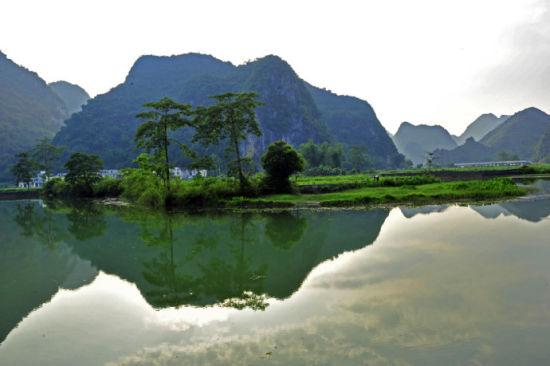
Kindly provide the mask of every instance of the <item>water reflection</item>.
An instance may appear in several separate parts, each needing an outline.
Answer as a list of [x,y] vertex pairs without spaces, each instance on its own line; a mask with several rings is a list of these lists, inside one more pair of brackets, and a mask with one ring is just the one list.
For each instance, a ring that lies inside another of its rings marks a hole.
[[[320,263],[343,252],[364,247],[375,240],[388,213],[383,209],[360,213],[351,211],[337,214],[331,212],[309,213],[289,212],[187,215],[189,214],[168,214],[124,208],[109,208],[89,202],[75,202],[69,205],[53,202],[46,204],[36,201],[21,203],[2,203],[2,221],[9,225],[10,221],[17,224],[19,231],[6,230],[7,239],[15,245],[20,242],[32,247],[35,241],[43,242],[53,258],[59,256],[58,249],[76,260],[90,263],[94,270],[112,274],[135,284],[148,303],[155,308],[161,308],[185,305],[204,306],[218,305],[240,309],[247,308],[262,310],[267,308],[269,298],[285,299],[298,289],[309,272]],[[39,306],[53,296],[65,279],[61,278],[49,288],[48,293],[31,300],[10,296],[14,308],[23,301],[27,304],[27,312]],[[9,322],[13,328],[27,313],[3,311],[4,315],[12,318]],[[42,258],[40,266],[63,268]],[[32,265],[18,275],[25,277],[34,274]],[[349,234],[343,241],[338,232],[349,227]],[[25,280],[11,275],[14,285]],[[14,262],[13,258],[7,256],[0,259]],[[2,340],[9,331],[9,326],[2,334]],[[356,229],[360,221],[361,229]]]
[[[549,200],[525,200],[526,213],[508,208],[517,201],[488,206],[439,206],[386,210],[359,210],[187,215],[165,215],[136,210],[92,207],[89,214],[79,205],[77,220],[74,206],[43,207],[40,202],[0,203],[1,263],[2,278],[11,279],[0,288],[4,302],[0,304],[3,338],[10,334],[0,346],[0,364],[35,365],[92,365],[271,364],[288,365],[319,364],[413,364],[418,365],[473,364],[509,365],[549,363],[550,353],[545,343],[550,335],[550,279],[548,238],[550,222],[541,210],[530,222],[526,217],[538,207],[549,207]],[[493,206],[508,207],[506,213],[485,218],[477,213]],[[53,247],[42,240],[47,227],[57,229]],[[89,222],[101,230],[79,229],[75,222]]]

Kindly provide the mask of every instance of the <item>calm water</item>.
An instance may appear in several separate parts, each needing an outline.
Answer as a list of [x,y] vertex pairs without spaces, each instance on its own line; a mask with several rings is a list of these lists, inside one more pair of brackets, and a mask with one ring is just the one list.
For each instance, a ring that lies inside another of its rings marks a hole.
[[58,206],[37,201],[0,202],[0,366],[74,365],[367,365],[550,365],[550,199],[533,200],[520,200],[485,206],[428,206],[417,208],[234,214],[164,215],[129,209],[89,205]]

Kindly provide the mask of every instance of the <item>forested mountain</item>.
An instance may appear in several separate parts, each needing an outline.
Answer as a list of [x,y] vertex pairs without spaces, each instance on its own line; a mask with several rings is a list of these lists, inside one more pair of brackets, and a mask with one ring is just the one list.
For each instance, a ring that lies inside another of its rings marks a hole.
[[541,162],[550,163],[550,128],[541,138],[539,142],[535,147],[535,160]]
[[516,155],[521,159],[533,159],[535,146],[538,144],[543,134],[550,129],[550,116],[539,109],[532,107],[516,113],[495,129],[487,134],[480,142],[490,147],[499,152],[504,151],[510,154]]
[[0,52],[0,180],[10,179],[8,171],[15,154],[28,149],[34,145],[37,139],[44,137],[52,137],[60,128],[68,113],[64,103],[43,80],[36,74],[8,59],[6,55]]
[[66,109],[69,114],[72,114],[81,110],[82,105],[84,105],[90,97],[86,91],[78,85],[74,84],[64,81],[57,81],[52,83],[48,84],[58,97],[65,103]]
[[460,162],[472,162],[502,160],[513,160],[517,159],[538,161],[546,158],[545,147],[547,143],[545,135],[550,129],[550,116],[539,109],[533,108],[529,108],[516,113],[482,138],[479,143],[470,138],[466,142],[465,144],[454,149],[440,150],[436,151],[437,162],[444,165]]
[[458,146],[446,129],[438,125],[431,126],[422,124],[420,125],[414,125],[408,122],[403,122],[400,126],[397,132],[392,138],[399,152],[403,154],[415,164],[423,163],[427,153],[439,149],[451,149]]
[[447,149],[438,149],[434,151],[435,163],[439,165],[450,165],[454,163],[474,162],[487,161],[492,161],[497,159],[497,153],[491,148],[478,142],[473,137],[469,137],[465,142],[465,143],[451,150]]
[[469,125],[467,127],[463,133],[460,136],[456,137],[457,144],[460,145],[464,143],[468,138],[473,137],[476,141],[480,141],[487,133],[493,130],[508,119],[511,116],[503,115],[499,117],[491,113],[481,115]]
[[[256,91],[264,105],[257,110],[263,135],[258,138],[249,138],[244,145],[248,154],[258,157],[271,141],[282,139],[294,145],[298,145],[309,140],[316,142],[335,140],[346,144],[366,146],[371,157],[381,166],[397,165],[402,160],[368,103],[354,98],[339,96],[305,83],[285,61],[276,56],[269,56],[238,66],[202,54],[186,54],[172,57],[143,56],[139,58],[131,69],[125,81],[107,93],[89,100],[82,111],[73,115],[55,138],[54,142],[67,147],[69,152],[74,151],[92,152],[101,156],[106,166],[114,168],[128,166],[137,154],[134,142],[134,133],[140,122],[136,117],[145,103],[169,97],[179,102],[201,105],[213,103],[209,96],[227,92]],[[173,138],[186,143],[190,140],[192,131],[179,131]],[[222,147],[204,148],[194,146],[200,152],[221,154]],[[172,153],[175,164],[186,163],[181,154],[175,148]]]

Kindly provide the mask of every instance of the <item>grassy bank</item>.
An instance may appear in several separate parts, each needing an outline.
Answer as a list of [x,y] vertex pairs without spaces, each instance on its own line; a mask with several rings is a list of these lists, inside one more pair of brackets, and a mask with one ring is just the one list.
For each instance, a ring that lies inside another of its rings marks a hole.
[[358,206],[392,203],[419,204],[447,201],[476,200],[490,200],[520,196],[525,194],[526,190],[517,186],[511,179],[502,178],[480,181],[443,182],[413,185],[365,187],[338,192],[318,194],[282,194],[266,196],[258,200],[244,198],[239,200],[235,199],[229,204],[236,206],[262,206],[275,205],[298,206],[310,206],[315,205],[329,207]]

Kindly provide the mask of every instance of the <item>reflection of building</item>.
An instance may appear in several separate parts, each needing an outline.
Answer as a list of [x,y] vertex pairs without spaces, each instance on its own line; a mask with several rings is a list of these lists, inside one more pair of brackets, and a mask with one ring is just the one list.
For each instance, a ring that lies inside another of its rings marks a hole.
[[178,167],[173,167],[175,168],[170,169],[171,174],[175,177],[182,179],[189,179],[193,178],[197,176],[207,177],[207,170],[203,169],[191,169],[193,170],[186,169],[182,169]]
[[462,168],[469,167],[481,167],[504,166],[526,166],[532,163],[531,161],[520,160],[517,160],[513,161],[502,161],[482,162],[460,163],[455,163],[454,166]]
[[111,178],[117,179],[121,177],[121,174],[119,170],[117,169],[103,169],[105,170],[100,170],[100,174],[102,178],[108,177]]

